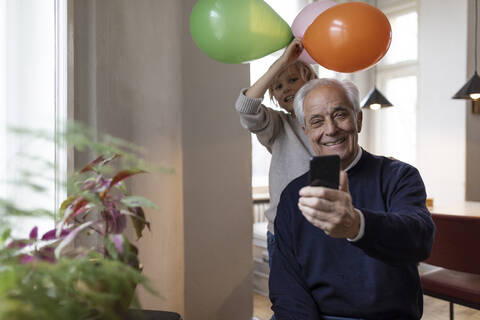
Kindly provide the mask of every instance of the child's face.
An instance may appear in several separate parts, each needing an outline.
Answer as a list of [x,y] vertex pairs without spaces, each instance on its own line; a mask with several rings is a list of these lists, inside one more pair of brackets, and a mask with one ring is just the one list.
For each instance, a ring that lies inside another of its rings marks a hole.
[[279,105],[287,111],[294,114],[293,103],[295,95],[300,88],[306,83],[302,78],[298,70],[293,64],[280,74],[280,75],[275,81],[273,85],[273,94]]

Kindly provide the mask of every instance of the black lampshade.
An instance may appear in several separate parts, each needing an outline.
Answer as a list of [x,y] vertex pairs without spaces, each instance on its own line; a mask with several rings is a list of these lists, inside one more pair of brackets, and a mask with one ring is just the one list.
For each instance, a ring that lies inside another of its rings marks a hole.
[[361,104],[362,104],[362,109],[371,109],[370,105],[375,104],[380,105],[380,108],[390,107],[393,106],[385,97],[375,86],[366,96],[363,100]]
[[454,99],[472,99],[471,94],[480,94],[480,78],[476,71],[475,72],[471,79],[451,98]]

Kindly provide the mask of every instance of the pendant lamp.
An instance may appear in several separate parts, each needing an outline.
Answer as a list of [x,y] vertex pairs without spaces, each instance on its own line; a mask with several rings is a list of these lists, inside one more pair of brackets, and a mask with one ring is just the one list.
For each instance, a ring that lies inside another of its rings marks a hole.
[[363,100],[362,103],[362,109],[365,109],[378,110],[382,108],[389,107],[393,106],[379,90],[378,90],[375,85],[374,87],[367,95]]
[[474,73],[472,77],[451,99],[461,99],[472,100],[472,113],[476,114],[480,114],[480,78],[477,72],[477,47],[478,17],[478,0],[475,0],[475,53],[474,57],[475,65]]
[[[361,103],[363,109],[379,110],[379,109],[387,107],[391,107],[393,106],[385,96],[377,89],[376,84],[377,73],[376,66],[375,66],[373,72],[374,70],[374,87],[370,91],[363,99]],[[375,1],[375,7],[377,7],[377,1]]]

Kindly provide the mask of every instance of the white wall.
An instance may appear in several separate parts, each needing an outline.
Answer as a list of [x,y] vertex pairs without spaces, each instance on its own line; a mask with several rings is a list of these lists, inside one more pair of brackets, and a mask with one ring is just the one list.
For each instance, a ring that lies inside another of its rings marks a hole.
[[[466,134],[466,200],[473,201],[480,201],[480,128],[480,115],[471,113],[472,102],[469,101],[465,103],[467,116],[466,127],[467,127]],[[475,19],[474,12],[474,1],[468,1],[468,20],[469,24],[468,31],[468,51],[467,78],[470,79],[475,69],[474,54],[475,37],[474,28],[474,23]],[[480,202],[476,202],[476,207],[480,208]],[[463,83],[461,83],[457,90],[459,90]],[[468,81],[466,78],[464,82]]]
[[464,101],[450,99],[466,81],[467,35],[467,1],[449,0],[419,0],[419,79],[417,131],[418,142],[417,159],[418,167],[426,184],[427,196],[433,198],[436,206],[451,206],[456,203],[463,202],[465,193],[465,150],[466,110]]

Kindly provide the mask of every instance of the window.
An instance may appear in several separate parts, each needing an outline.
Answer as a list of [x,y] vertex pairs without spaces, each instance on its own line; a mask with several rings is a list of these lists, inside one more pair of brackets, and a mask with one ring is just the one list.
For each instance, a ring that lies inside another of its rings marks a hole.
[[[54,134],[60,123],[65,123],[66,117],[66,9],[66,0],[0,0],[0,177],[1,175],[0,197],[12,201],[19,207],[26,209],[43,209],[54,212],[59,204],[59,199],[65,196],[64,188],[54,182],[58,179],[65,179],[66,158],[61,150],[53,142],[15,134],[9,131],[9,127],[20,127],[37,130],[45,130]],[[12,223],[14,233],[23,236],[35,225],[39,226],[40,232],[53,227],[53,220],[42,218],[23,218]],[[27,180],[46,189],[41,192],[27,185]],[[57,170],[46,163],[59,165]]]
[[416,164],[416,125],[417,103],[417,32],[418,26],[417,5],[415,1],[404,2],[384,1],[379,1],[380,9],[388,16],[392,29],[392,42],[389,51],[376,68],[377,76],[377,85],[379,89],[395,107],[378,110],[373,114],[374,128],[373,132],[374,140],[373,153],[390,156],[414,165]]

